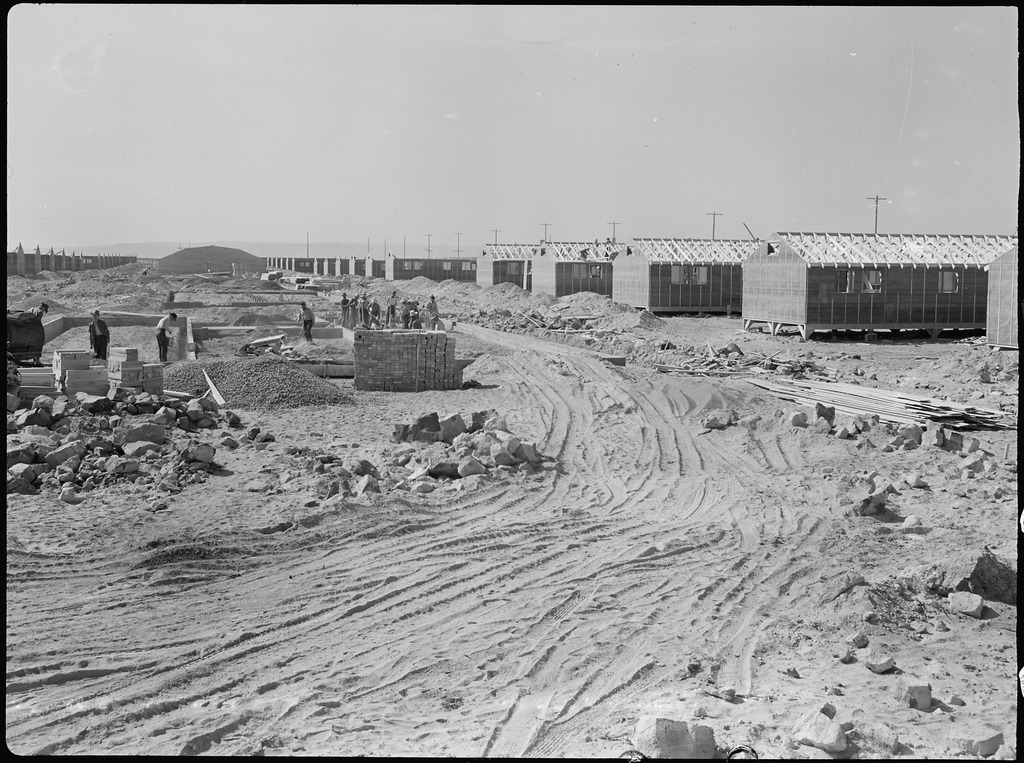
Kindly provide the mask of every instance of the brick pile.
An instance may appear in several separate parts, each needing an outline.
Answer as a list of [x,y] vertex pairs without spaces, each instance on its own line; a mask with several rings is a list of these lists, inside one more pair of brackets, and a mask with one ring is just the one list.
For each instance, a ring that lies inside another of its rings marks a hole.
[[462,389],[463,373],[455,364],[455,338],[441,331],[375,330],[356,330],[354,343],[355,389],[373,391],[412,392],[431,390]]
[[142,363],[139,358],[139,350],[135,348],[118,348],[109,348],[107,366],[107,379],[110,388],[122,388],[136,392],[142,391],[151,394],[163,394],[163,364],[158,363],[148,364]]

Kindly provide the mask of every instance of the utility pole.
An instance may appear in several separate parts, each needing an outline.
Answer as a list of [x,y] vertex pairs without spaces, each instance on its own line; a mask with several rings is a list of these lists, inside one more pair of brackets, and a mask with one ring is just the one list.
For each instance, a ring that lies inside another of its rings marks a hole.
[[540,225],[544,226],[544,236],[543,241],[544,243],[548,243],[548,227],[552,224],[548,223],[543,223]]
[[430,247],[430,241],[432,234],[427,234],[428,243],[427,246],[427,258],[430,259],[431,250]]
[[723,213],[711,212],[706,214],[713,217],[713,223],[712,240],[715,240],[715,227],[717,216],[722,216]]
[[456,232],[455,234],[457,237],[457,247],[456,252],[457,258],[460,257],[461,253],[460,244],[460,238],[462,234],[461,232]]
[[878,219],[878,212],[879,202],[882,200],[889,200],[885,198],[876,195],[873,197],[866,197],[866,199],[870,201],[873,200],[875,208],[874,231],[874,235],[877,235]]
[[495,239],[494,242],[496,246],[498,244],[497,235],[500,231],[500,229],[491,229],[492,231],[495,235]]
[[607,223],[612,226],[613,230],[612,241],[613,244],[616,243],[616,226],[622,223],[614,222]]

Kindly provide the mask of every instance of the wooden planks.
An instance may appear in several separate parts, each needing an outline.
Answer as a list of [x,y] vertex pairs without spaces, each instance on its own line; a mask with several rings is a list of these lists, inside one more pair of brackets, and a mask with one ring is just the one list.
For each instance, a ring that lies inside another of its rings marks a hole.
[[749,379],[749,383],[772,392],[783,399],[805,404],[821,403],[835,407],[837,411],[857,415],[877,415],[880,420],[898,423],[937,424],[952,429],[1015,429],[1015,425],[1004,412],[906,393],[863,387],[858,385],[807,380],[795,380],[786,384]]

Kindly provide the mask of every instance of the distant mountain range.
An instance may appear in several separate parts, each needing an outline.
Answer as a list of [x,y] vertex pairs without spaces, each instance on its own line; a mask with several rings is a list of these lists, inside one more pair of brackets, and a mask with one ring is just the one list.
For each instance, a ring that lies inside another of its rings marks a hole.
[[[308,256],[306,243],[276,242],[252,242],[219,240],[202,242],[139,242],[71,247],[62,247],[67,254],[73,252],[87,255],[110,254],[135,255],[141,258],[161,258],[185,248],[212,245],[241,249],[258,257],[278,256],[299,258],[306,257],[336,258],[363,257],[368,254],[367,242],[351,243],[332,242],[308,244]],[[456,257],[456,247],[439,245],[431,247],[431,257]],[[421,243],[413,246],[407,245],[405,251],[408,257],[424,257],[427,249]],[[383,242],[370,242],[369,254],[376,258],[383,258],[386,253]],[[461,246],[460,257],[478,256],[483,247],[468,248]],[[390,242],[387,247],[396,258],[403,257],[402,244],[400,240],[396,245]],[[49,247],[40,247],[45,251]]]

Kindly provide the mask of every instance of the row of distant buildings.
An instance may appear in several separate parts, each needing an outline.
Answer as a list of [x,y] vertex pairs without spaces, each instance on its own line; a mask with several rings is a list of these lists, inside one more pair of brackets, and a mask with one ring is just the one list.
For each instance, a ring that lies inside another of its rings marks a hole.
[[267,257],[264,266],[319,277],[362,275],[400,281],[422,276],[438,281],[450,279],[488,286],[511,282],[531,292],[563,296],[587,290],[654,313],[741,313],[745,328],[762,323],[774,334],[784,327],[794,327],[806,338],[815,332],[848,329],[871,331],[879,330],[926,329],[936,337],[941,330],[959,328],[987,329],[990,344],[1016,348],[1019,311],[1016,236],[860,234],[781,232],[765,241],[661,238],[635,238],[626,243],[552,242],[486,245],[479,257],[327,258]]
[[20,243],[15,250],[7,252],[7,275],[32,276],[44,271],[76,271],[105,269],[136,262],[137,258],[133,255],[88,255],[73,253],[67,254],[63,249],[58,252],[51,248],[44,254],[37,245],[35,251],[26,251]]

